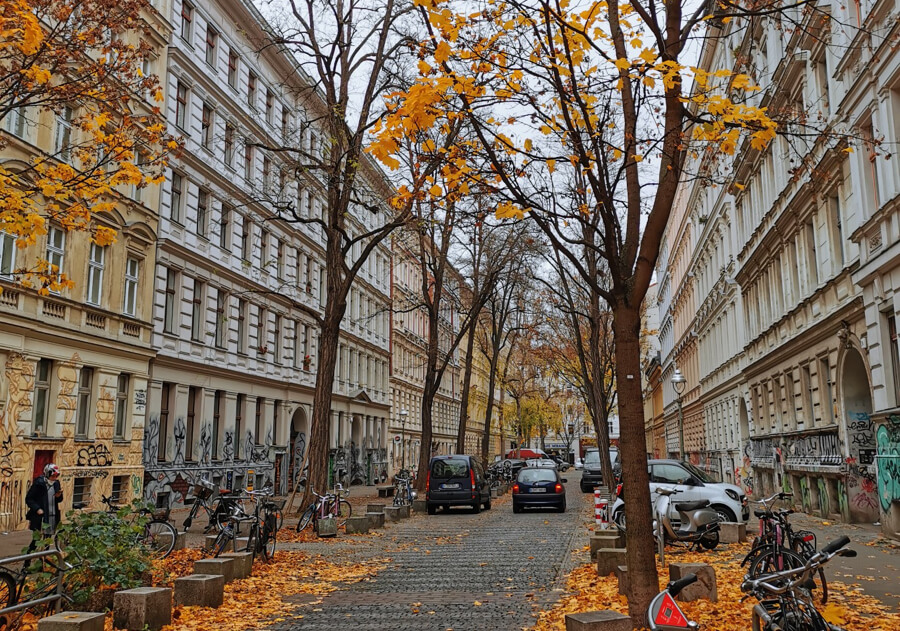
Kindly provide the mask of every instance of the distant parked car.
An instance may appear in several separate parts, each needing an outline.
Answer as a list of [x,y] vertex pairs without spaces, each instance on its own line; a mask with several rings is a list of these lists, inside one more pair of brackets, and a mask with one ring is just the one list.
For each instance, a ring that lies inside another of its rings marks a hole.
[[560,477],[555,468],[539,467],[526,467],[519,472],[516,482],[512,489],[512,495],[513,513],[519,513],[526,507],[554,507],[560,512],[565,512],[566,506],[566,492],[564,484],[566,480]]
[[551,459],[557,464],[557,470],[564,472],[569,469],[571,465],[560,457],[555,455],[550,455]]
[[550,458],[532,458],[526,460],[525,463],[526,467],[549,468],[558,469],[556,462]]
[[[582,493],[592,492],[594,488],[603,484],[603,478],[600,458],[598,448],[587,450],[584,457],[583,474],[580,484]],[[614,473],[620,469],[619,456],[618,449],[612,448],[610,451],[610,459]]]

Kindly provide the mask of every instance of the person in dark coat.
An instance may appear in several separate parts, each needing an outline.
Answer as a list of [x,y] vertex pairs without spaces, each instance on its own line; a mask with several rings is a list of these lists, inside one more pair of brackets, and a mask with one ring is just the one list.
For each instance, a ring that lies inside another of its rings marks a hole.
[[[60,471],[58,465],[50,463],[44,467],[44,474],[36,479],[28,490],[25,500],[28,510],[26,514],[30,530],[50,536],[54,533],[60,519],[59,505],[63,497],[59,481]],[[36,539],[33,538],[29,548],[29,552],[34,551],[36,547]]]

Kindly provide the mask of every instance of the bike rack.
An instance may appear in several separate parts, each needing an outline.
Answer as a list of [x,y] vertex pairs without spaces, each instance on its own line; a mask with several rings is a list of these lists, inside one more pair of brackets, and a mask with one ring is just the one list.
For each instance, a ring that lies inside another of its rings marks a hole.
[[22,562],[24,564],[34,559],[55,555],[57,560],[56,571],[56,583],[55,594],[28,601],[21,602],[6,608],[0,609],[0,615],[8,613],[12,613],[46,603],[54,603],[54,613],[58,613],[60,601],[63,599],[62,586],[62,578],[65,570],[63,568],[63,555],[57,548],[52,548],[44,551],[15,556],[4,559],[0,559],[0,566],[4,566]]

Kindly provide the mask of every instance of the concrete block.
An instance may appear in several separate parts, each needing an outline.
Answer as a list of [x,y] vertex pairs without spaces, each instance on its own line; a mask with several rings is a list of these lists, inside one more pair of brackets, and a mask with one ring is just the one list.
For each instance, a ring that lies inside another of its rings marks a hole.
[[354,516],[347,519],[345,527],[347,534],[363,534],[368,533],[370,526],[369,518],[366,516]]
[[104,631],[105,621],[105,613],[80,612],[65,611],[39,620],[38,625],[38,631]]
[[222,605],[225,581],[222,575],[195,574],[176,579],[174,583],[174,599],[175,605],[212,607],[216,608]]
[[400,514],[400,508],[392,506],[386,506],[384,510],[384,514],[386,522],[397,522],[401,519]]
[[119,629],[126,629],[130,631],[157,631],[163,627],[172,623],[172,612],[173,596],[171,588],[153,587],[141,587],[133,589],[118,591],[114,594],[113,615],[113,627]]
[[174,546],[173,550],[178,550],[186,548],[186,532],[177,532],[176,534]]
[[670,580],[674,581],[692,573],[697,575],[698,580],[685,588],[675,597],[678,601],[688,602],[701,599],[706,599],[717,603],[717,588],[715,571],[709,564],[701,563],[671,563],[670,568]]
[[492,488],[491,491],[491,498],[496,500],[499,496],[499,489],[497,488]]
[[194,562],[193,567],[194,574],[222,575],[226,584],[231,582],[234,578],[234,559],[223,556],[216,558],[198,560]]
[[206,535],[204,539],[204,549],[208,550],[212,550],[215,545],[217,539],[217,535]]
[[591,558],[593,559],[598,549],[608,549],[625,548],[624,537],[614,535],[608,535],[604,534],[591,536],[589,541]]
[[[234,549],[231,551],[238,552],[246,552],[249,544],[249,537],[237,537],[234,542]],[[228,546],[225,548],[228,549]]]
[[386,504],[382,503],[377,503],[373,504],[367,504],[367,513],[383,513],[385,508],[386,508]]
[[337,520],[334,518],[317,519],[316,525],[317,535],[320,537],[332,537],[337,535]]
[[385,514],[382,512],[373,513],[375,512],[369,512],[365,515],[369,520],[370,529],[379,529],[384,527],[385,519]]
[[618,581],[618,594],[627,596],[628,590],[628,570],[627,565],[618,565],[615,570],[615,574]]
[[[401,519],[405,519],[410,517],[411,513],[411,509],[409,505],[398,506],[399,511],[399,515]],[[427,505],[422,507],[422,511],[425,512]],[[423,504],[426,501],[422,500]]]
[[229,558],[234,561],[233,568],[233,579],[239,579],[246,578],[252,574],[253,560],[253,556],[252,552],[229,552],[218,558]]
[[633,627],[629,616],[610,610],[603,610],[599,611],[591,611],[565,615],[566,631],[632,631]]
[[624,564],[626,559],[626,550],[623,548],[602,548],[597,550],[595,557],[596,558],[598,575],[603,576],[607,576],[615,572],[616,568],[620,565]]
[[419,513],[425,513],[427,509],[427,504],[426,500],[422,499],[417,499],[412,501],[412,510]]
[[747,531],[746,524],[742,522],[720,522],[720,538],[723,543],[743,543],[747,537]]
[[499,489],[499,491],[501,495],[505,495],[508,491],[508,485],[505,483],[501,483]]

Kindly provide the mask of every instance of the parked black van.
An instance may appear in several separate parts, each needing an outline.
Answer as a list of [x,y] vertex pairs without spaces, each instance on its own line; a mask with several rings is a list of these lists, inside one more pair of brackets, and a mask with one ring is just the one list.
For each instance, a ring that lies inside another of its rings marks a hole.
[[452,506],[470,506],[477,514],[483,505],[486,511],[491,508],[490,484],[485,475],[485,468],[478,457],[467,455],[444,455],[433,457],[430,462],[426,484],[426,499],[428,515],[434,515],[438,507],[446,509]]

